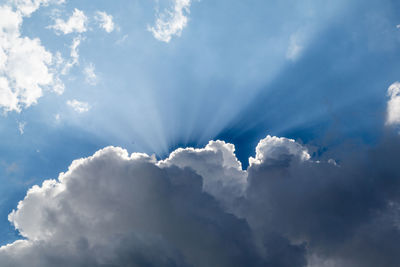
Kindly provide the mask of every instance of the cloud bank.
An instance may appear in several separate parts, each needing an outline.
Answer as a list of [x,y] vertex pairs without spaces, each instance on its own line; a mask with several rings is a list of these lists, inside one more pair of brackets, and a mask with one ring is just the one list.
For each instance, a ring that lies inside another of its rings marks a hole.
[[318,266],[356,267],[397,266],[400,259],[397,249],[400,239],[400,167],[396,163],[400,148],[400,136],[388,133],[376,147],[362,147],[339,158],[339,165],[330,159],[318,158],[304,146],[288,138],[267,136],[258,143],[255,157],[249,158],[250,166],[244,171],[235,154],[234,145],[219,141],[211,141],[202,149],[186,148],[177,149],[163,160],[141,153],[129,154],[126,150],[116,147],[107,147],[86,158],[75,160],[66,172],[59,175],[58,179],[44,181],[42,185],[32,187],[16,209],[10,213],[9,220],[25,239],[0,247],[0,261],[3,266],[219,266],[271,266],[275,267]]

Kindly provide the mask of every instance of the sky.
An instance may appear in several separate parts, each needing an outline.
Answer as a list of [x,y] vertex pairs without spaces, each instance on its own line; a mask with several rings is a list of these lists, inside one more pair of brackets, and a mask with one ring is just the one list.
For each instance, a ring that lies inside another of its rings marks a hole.
[[400,147],[400,2],[389,0],[267,0],[232,1],[186,0],[0,0],[0,161],[0,263],[8,266],[74,266],[272,266],[339,267],[399,266],[400,260],[397,245],[400,240],[400,169],[397,162]]

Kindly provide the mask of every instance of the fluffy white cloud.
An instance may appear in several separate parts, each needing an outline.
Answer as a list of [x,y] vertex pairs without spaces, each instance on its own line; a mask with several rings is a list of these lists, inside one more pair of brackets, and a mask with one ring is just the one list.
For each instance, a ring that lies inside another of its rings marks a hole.
[[17,10],[20,13],[24,16],[29,16],[38,9],[41,5],[45,5],[45,6],[52,3],[55,4],[60,4],[65,2],[65,0],[9,0],[8,3],[14,6]]
[[398,82],[394,82],[388,89],[388,95],[390,98],[387,104],[387,115],[386,124],[391,125],[396,125],[400,124],[400,83]]
[[75,99],[71,100],[68,100],[66,104],[73,108],[76,112],[81,113],[83,113],[89,111],[91,107],[90,107],[89,103],[85,102],[82,102]]
[[20,31],[24,16],[28,16],[38,8],[42,4],[46,4],[50,1],[13,1],[10,3],[17,7],[14,11],[12,7],[6,5],[0,6],[0,101],[0,105],[4,111],[19,111],[36,103],[39,98],[43,95],[43,88],[49,88],[57,92],[61,92],[62,84],[57,78],[54,72],[50,67],[53,62],[53,55],[42,46],[40,40],[21,36]]
[[82,33],[87,31],[87,27],[88,19],[84,13],[84,12],[80,10],[75,8],[73,13],[70,18],[66,21],[62,20],[63,19],[58,18],[55,20],[55,24],[48,27],[55,29],[57,33],[69,34],[74,32],[81,33]]
[[172,10],[166,10],[162,13],[159,14],[157,18],[154,26],[149,28],[155,38],[161,41],[168,43],[174,35],[179,36],[184,28],[186,27],[188,20],[187,15],[190,11],[191,0],[174,0],[174,5]]
[[289,157],[293,157],[297,158],[301,160],[309,160],[310,156],[306,148],[294,141],[295,140],[282,137],[278,137],[267,135],[266,138],[262,139],[258,144],[256,148],[256,154],[255,158],[251,157],[249,159],[249,165],[264,164],[275,163],[276,161],[285,160]]
[[191,168],[198,174],[203,177],[203,189],[224,203],[228,203],[231,204],[236,198],[244,195],[247,183],[247,172],[242,170],[242,165],[237,159],[234,153],[235,149],[234,145],[226,143],[222,141],[210,141],[205,148],[199,149],[190,148],[178,149],[171,153],[167,159],[159,163],[162,166],[168,166],[175,165],[181,168]]
[[98,22],[101,28],[102,28],[108,33],[112,32],[114,30],[115,26],[114,24],[112,15],[107,14],[106,12],[98,11],[97,10],[95,18]]

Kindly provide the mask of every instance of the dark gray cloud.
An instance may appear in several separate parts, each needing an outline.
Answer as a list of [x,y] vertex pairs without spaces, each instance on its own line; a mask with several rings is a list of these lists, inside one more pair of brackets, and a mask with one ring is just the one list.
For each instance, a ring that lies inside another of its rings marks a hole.
[[9,218],[26,239],[4,247],[0,251],[0,260],[3,266],[198,266],[243,266],[249,263],[256,267],[262,261],[252,240],[250,229],[245,221],[225,212],[214,198],[203,191],[201,177],[188,168],[180,169],[175,166],[160,168],[151,157],[137,154],[129,156],[127,152],[119,148],[109,147],[98,152],[90,158],[74,161],[67,172],[60,175],[59,181],[51,180],[45,181],[41,187],[36,186],[29,190],[24,200],[19,203],[17,210],[10,214]]
[[57,180],[47,180],[40,186],[34,186],[8,217],[25,239],[0,248],[0,261],[2,266],[141,266],[207,266],[336,267],[353,267],[398,266],[400,261],[398,246],[400,239],[400,166],[396,163],[400,150],[400,136],[391,129],[387,129],[379,145],[371,146],[341,147],[325,156],[313,157],[305,146],[291,139],[268,136],[259,142],[255,156],[249,159],[249,167],[244,172],[234,153],[234,146],[220,141],[210,143],[203,149],[177,149],[165,160],[159,161],[145,154],[129,154],[121,148],[109,147],[98,151],[91,157],[74,161],[66,173],[61,173]]

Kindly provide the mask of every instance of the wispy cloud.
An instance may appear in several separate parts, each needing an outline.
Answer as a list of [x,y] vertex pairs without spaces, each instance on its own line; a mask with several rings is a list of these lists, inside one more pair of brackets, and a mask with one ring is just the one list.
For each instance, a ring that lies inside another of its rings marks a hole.
[[82,33],[87,31],[87,27],[88,19],[84,12],[78,9],[74,9],[74,11],[67,21],[65,21],[59,18],[55,19],[55,24],[48,27],[56,30],[56,33],[60,33],[67,34],[74,33],[72,32]]
[[85,76],[85,82],[91,85],[96,85],[98,79],[96,74],[95,73],[95,67],[93,63],[90,63],[89,65],[85,67],[83,72]]
[[151,31],[154,37],[160,41],[166,42],[170,42],[172,36],[180,36],[184,28],[186,27],[188,20],[187,14],[189,14],[190,10],[191,0],[175,0],[174,5],[171,10],[168,9],[163,12],[158,14],[156,19],[155,26],[147,28]]
[[71,107],[75,111],[79,113],[89,112],[87,111],[89,111],[91,107],[90,107],[89,103],[85,102],[82,102],[75,99],[71,100],[69,100],[67,101],[67,105]]
[[101,11],[97,11],[95,17],[96,21],[98,22],[100,27],[102,28],[108,33],[112,32],[115,28],[115,26],[113,20],[113,16]]

